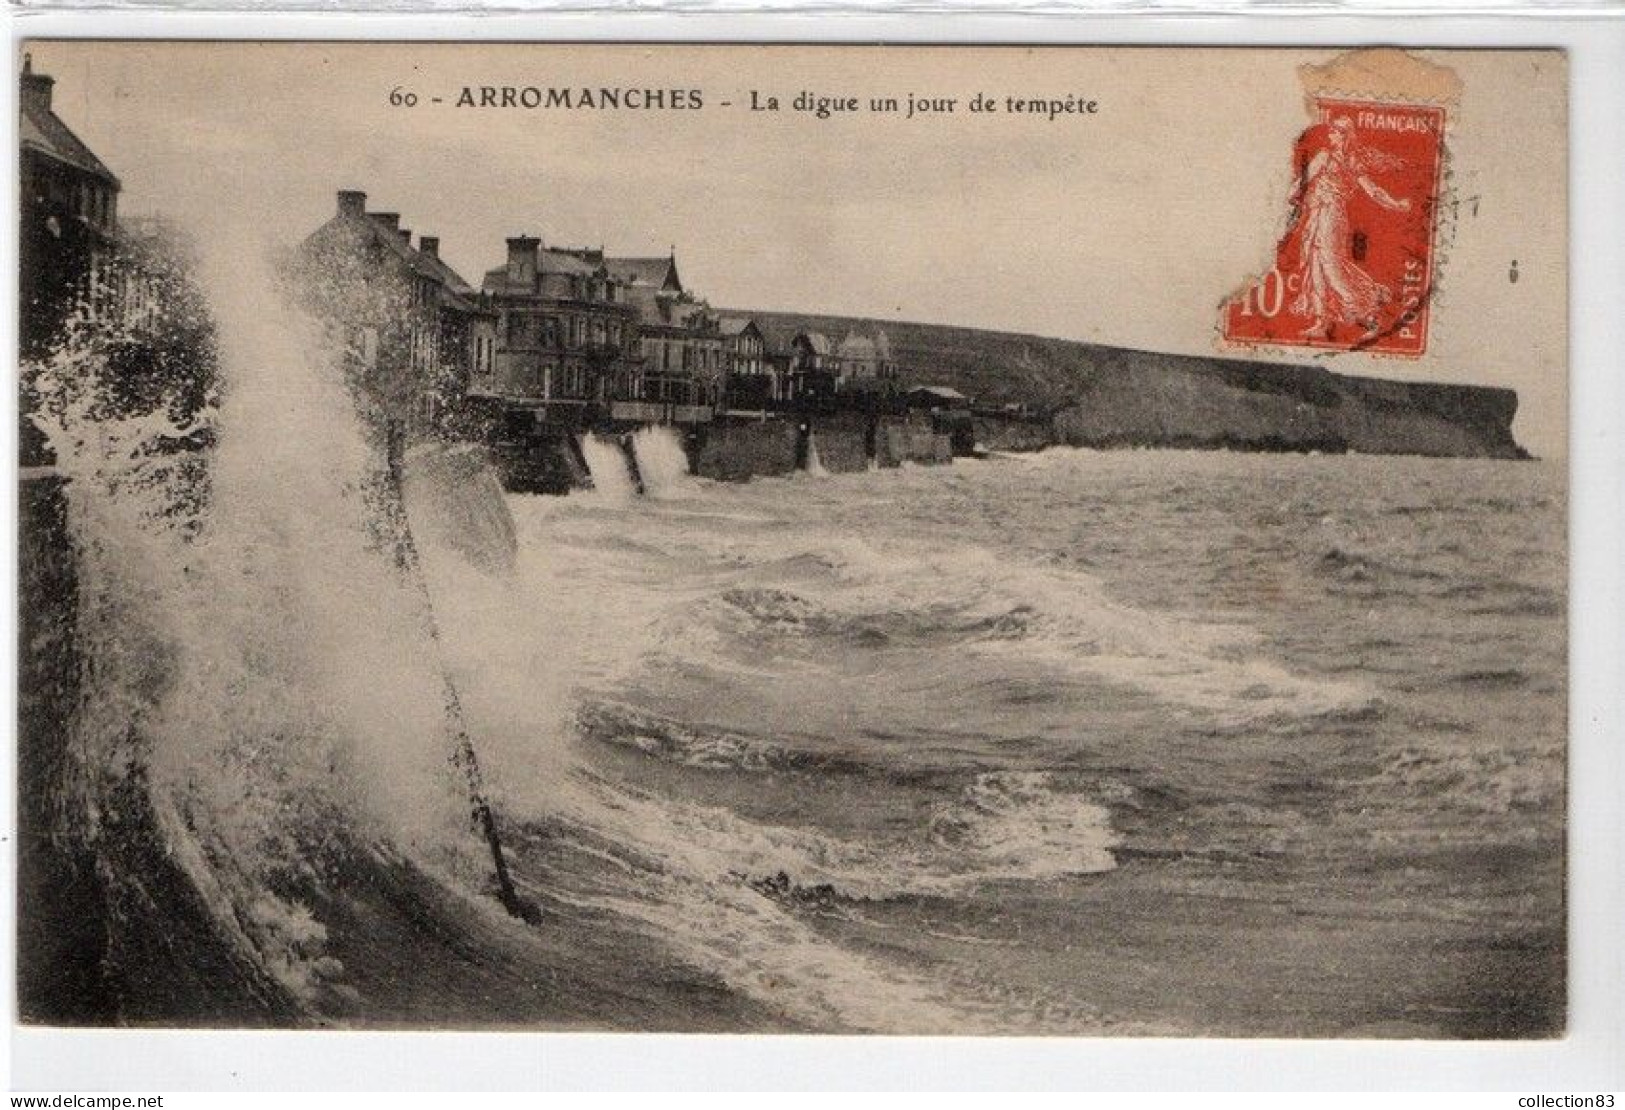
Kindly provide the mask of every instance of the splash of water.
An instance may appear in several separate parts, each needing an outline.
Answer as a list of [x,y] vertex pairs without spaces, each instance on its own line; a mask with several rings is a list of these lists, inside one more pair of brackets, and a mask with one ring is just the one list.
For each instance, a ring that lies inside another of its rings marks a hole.
[[[48,438],[69,481],[69,526],[80,561],[79,643],[90,676],[76,720],[73,760],[82,771],[77,831],[91,844],[142,817],[110,811],[125,804],[147,813],[224,933],[245,955],[298,998],[312,1002],[338,970],[320,952],[325,933],[300,896],[320,883],[324,850],[387,844],[457,873],[474,874],[478,858],[447,749],[441,689],[421,596],[405,581],[379,537],[371,489],[380,464],[334,353],[313,323],[286,307],[265,252],[252,242],[220,237],[204,243],[200,275],[217,329],[221,395],[213,453],[166,457],[154,444],[179,432],[157,415],[109,419],[83,385],[105,372],[105,341],[73,337],[38,370]],[[207,497],[192,488],[206,470]]]
[[807,453],[805,469],[808,474],[816,476],[827,476],[827,472],[821,461],[818,451],[816,434],[809,430],[808,436]]
[[592,433],[581,436],[580,446],[593,482],[594,489],[602,500],[612,504],[623,504],[636,495],[636,488],[624,453],[616,443],[607,441]]
[[652,425],[640,429],[633,437],[633,447],[639,472],[642,477],[646,494],[656,498],[667,498],[678,495],[690,485],[688,458],[676,432],[668,426]]

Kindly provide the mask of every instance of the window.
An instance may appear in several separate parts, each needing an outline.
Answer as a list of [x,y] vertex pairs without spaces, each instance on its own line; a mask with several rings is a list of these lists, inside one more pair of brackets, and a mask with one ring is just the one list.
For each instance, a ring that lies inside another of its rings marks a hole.
[[536,319],[530,316],[516,313],[509,316],[508,338],[510,346],[528,346],[533,345],[536,335]]

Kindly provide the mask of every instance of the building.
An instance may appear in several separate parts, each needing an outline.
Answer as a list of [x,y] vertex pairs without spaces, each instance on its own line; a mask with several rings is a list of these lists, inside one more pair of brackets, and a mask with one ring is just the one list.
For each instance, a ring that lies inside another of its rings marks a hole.
[[80,309],[92,316],[109,312],[113,283],[109,280],[117,253],[117,207],[121,181],[52,110],[54,78],[33,72],[31,57],[25,55],[20,81],[20,297],[19,340],[24,358],[40,356],[52,346],[69,318]]
[[937,410],[969,410],[971,405],[970,399],[958,391],[949,387],[938,385],[922,385],[913,387],[906,391],[905,397],[908,407],[912,409]]
[[685,296],[663,298],[641,304],[638,320],[641,347],[644,355],[644,399],[686,406],[711,407],[721,399],[724,371],[724,342],[719,318],[706,303]]
[[607,269],[601,250],[546,249],[538,237],[518,236],[507,240],[507,263],[485,273],[483,289],[497,315],[494,379],[487,394],[571,423],[589,420],[616,400],[637,397],[643,392],[643,362],[639,348],[638,309],[628,295],[626,284]]
[[753,319],[742,317],[722,317],[719,322],[723,340],[724,376],[724,406],[729,409],[748,410],[762,410],[782,399],[782,384],[777,373],[767,360],[766,337]]
[[839,363],[835,354],[835,348],[827,336],[815,331],[803,331],[795,334],[790,347],[790,399],[802,402],[827,402],[833,399],[839,378]]
[[608,270],[625,283],[630,301],[636,306],[643,371],[643,400],[695,408],[713,407],[721,401],[725,371],[725,341],[719,317],[704,300],[695,297],[682,286],[674,253],[664,258],[605,258]]
[[431,427],[492,379],[495,359],[495,314],[475,290],[438,256],[438,238],[425,235],[414,248],[410,229],[401,227],[398,212],[367,212],[364,191],[338,191],[336,213],[301,244],[295,264],[306,301],[315,314],[340,331],[339,340],[349,355],[349,366],[382,419],[410,427]]
[[834,351],[833,367],[837,376],[837,389],[849,393],[864,393],[869,392],[890,393],[896,390],[896,367],[892,360],[889,341],[884,331],[878,331],[874,338],[851,331]]
[[32,367],[62,342],[75,325],[81,338],[96,343],[99,357],[80,363],[83,373],[72,383],[108,415],[137,416],[163,410],[177,426],[189,425],[212,400],[215,380],[215,338],[206,303],[194,280],[196,253],[179,230],[144,220],[127,227],[118,221],[119,180],[53,111],[53,78],[33,71],[31,57],[25,57],[20,80],[19,354],[25,363],[20,400],[20,460],[24,466],[47,466],[56,460],[35,420],[44,401],[36,391]]

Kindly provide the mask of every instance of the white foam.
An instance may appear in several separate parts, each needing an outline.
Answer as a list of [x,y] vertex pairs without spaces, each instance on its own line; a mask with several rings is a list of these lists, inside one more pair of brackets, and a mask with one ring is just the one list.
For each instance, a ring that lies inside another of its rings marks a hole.
[[627,503],[636,495],[636,489],[624,451],[615,443],[607,441],[592,433],[581,436],[580,446],[592,478],[594,490],[598,497],[608,504],[619,505]]
[[633,448],[646,495],[656,498],[669,498],[681,495],[692,486],[688,458],[676,433],[670,426],[650,425],[639,429],[633,436]]

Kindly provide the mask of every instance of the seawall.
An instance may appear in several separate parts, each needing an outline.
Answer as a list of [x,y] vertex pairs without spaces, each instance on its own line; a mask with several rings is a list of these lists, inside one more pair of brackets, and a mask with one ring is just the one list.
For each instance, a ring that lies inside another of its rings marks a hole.
[[[1511,431],[1519,400],[1512,389],[1395,381],[1339,374],[1321,368],[1161,354],[1035,339],[1023,352],[1030,378],[1035,361],[1048,367],[1048,384],[1065,389],[1042,400],[936,414],[874,415],[856,412],[769,416],[766,420],[727,415],[681,433],[693,474],[719,481],[741,481],[806,469],[811,448],[825,471],[837,473],[904,464],[943,464],[976,448],[998,451],[1034,451],[1052,445],[1099,448],[1150,447],[1337,453],[1404,454],[1438,457],[1526,458]],[[525,437],[492,445],[510,491],[564,493],[590,482],[571,430],[541,426]],[[1086,352],[1088,361],[1057,367],[1053,362],[1055,346]],[[947,376],[964,393],[975,384]],[[958,337],[965,329],[938,329]],[[1001,342],[1017,338],[988,333]]]
[[[19,490],[19,542],[17,1014],[21,1024],[84,1025],[262,1025],[295,1023],[297,1010],[292,1000],[221,936],[201,894],[176,862],[147,794],[144,766],[86,767],[73,739],[87,668],[79,619],[79,559],[68,525],[67,481],[47,468],[25,468]],[[98,819],[89,821],[90,792]]]
[[78,594],[73,548],[67,534],[65,481],[47,468],[27,468],[19,485],[18,783],[17,1001],[20,1020],[75,1024],[105,1021],[115,1016],[103,972],[106,912],[94,858],[86,846],[68,835],[61,816],[74,770],[69,755],[71,729],[79,698],[82,663],[76,640]]
[[809,451],[815,447],[819,465],[829,473],[847,473],[868,470],[870,466],[895,467],[903,464],[938,465],[953,461],[949,436],[936,430],[929,416],[869,416],[858,412],[800,417],[773,417],[763,420],[719,420],[692,431],[684,440],[694,474],[719,481],[746,481],[752,478],[788,474],[808,467]]
[[798,469],[799,433],[796,423],[786,420],[713,422],[687,443],[691,469],[697,475],[719,481],[744,481],[756,476],[785,475]]

